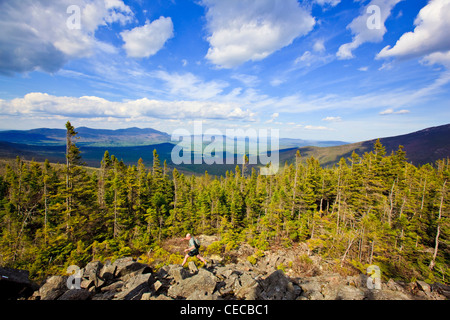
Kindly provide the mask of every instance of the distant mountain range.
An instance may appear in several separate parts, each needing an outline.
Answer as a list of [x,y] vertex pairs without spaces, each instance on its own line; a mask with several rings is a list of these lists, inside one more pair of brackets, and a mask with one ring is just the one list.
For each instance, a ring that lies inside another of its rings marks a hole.
[[[222,175],[228,170],[234,170],[236,164],[230,165],[197,165],[191,164],[174,165],[171,160],[171,153],[177,142],[172,142],[169,134],[152,129],[131,128],[114,130],[94,129],[80,127],[76,129],[80,138],[77,143],[82,153],[82,160],[89,166],[98,167],[106,149],[111,154],[122,160],[127,164],[136,164],[139,158],[143,159],[145,164],[150,166],[153,160],[153,150],[156,149],[162,161],[167,160],[169,167],[177,167],[181,172],[204,173],[205,169],[212,175]],[[18,154],[26,160],[44,161],[46,159],[54,163],[65,163],[65,147],[66,131],[62,129],[49,129],[43,128],[24,131],[0,131],[0,158],[7,159],[15,158]],[[403,145],[409,161],[416,165],[434,162],[439,159],[450,157],[450,124],[431,128],[404,135],[379,139],[385,147],[387,154],[397,150],[399,145]],[[361,156],[366,152],[372,151],[375,140],[364,141],[350,144],[339,141],[317,141],[297,139],[280,139],[280,164],[294,163],[296,151],[300,150],[303,157],[315,156],[323,166],[331,166],[339,161],[342,157],[349,158],[354,151]],[[234,154],[235,158],[243,156]],[[239,143],[245,143],[242,139]]]
[[[141,129],[136,127],[124,129],[111,130],[105,129],[95,129],[84,127],[79,127],[75,129],[77,130],[79,139],[77,142],[78,146],[104,147],[142,146],[162,143],[170,141],[170,135],[150,128]],[[0,131],[0,141],[3,141],[22,144],[38,146],[54,146],[65,145],[66,141],[66,129],[56,129],[41,128],[23,131],[18,130]]]
[[[77,127],[78,136],[77,145],[81,146],[98,147],[116,147],[145,146],[171,142],[171,136],[167,133],[150,128],[143,129],[134,127],[132,128],[112,130],[104,129],[95,129],[84,127]],[[58,146],[65,145],[66,141],[66,129],[60,129],[38,128],[40,129],[0,131],[0,141],[37,146]],[[280,138],[280,149],[295,147],[312,146],[323,147],[342,145],[348,143],[341,141],[326,141]],[[239,142],[244,139],[238,138]],[[226,137],[223,136],[225,142]]]
[[[399,146],[402,145],[409,161],[415,165],[422,165],[428,163],[432,164],[441,159],[450,158],[450,124],[433,127],[408,134],[391,137],[379,138],[386,150],[387,156],[392,152],[398,150]],[[332,146],[324,148],[316,147],[306,147],[286,149],[280,152],[280,163],[287,161],[291,163],[295,160],[296,151],[299,150],[302,156],[307,157],[314,156],[324,166],[330,166],[339,162],[342,157],[349,158],[354,151],[361,156],[365,153],[373,150],[373,146],[377,139],[337,146]]]

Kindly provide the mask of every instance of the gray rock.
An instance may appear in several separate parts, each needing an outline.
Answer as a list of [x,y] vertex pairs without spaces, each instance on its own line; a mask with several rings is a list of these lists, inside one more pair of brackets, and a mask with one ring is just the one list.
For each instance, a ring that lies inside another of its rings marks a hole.
[[258,297],[265,300],[293,300],[297,298],[296,291],[293,284],[284,274],[281,270],[277,270],[271,274],[264,280],[260,282]]
[[235,296],[240,299],[250,300],[254,300],[258,299],[258,293],[257,289],[259,284],[258,283],[252,276],[246,273],[244,273],[239,277],[240,287],[235,292]]
[[172,265],[169,270],[168,272],[169,276],[170,276],[178,283],[185,279],[189,276],[188,272],[181,266],[177,265]]
[[158,295],[157,297],[153,297],[153,296],[149,299],[151,300],[159,300],[163,301],[168,300],[173,300],[173,299],[162,294]]
[[411,300],[411,298],[407,293],[395,290],[384,289],[382,290],[368,290],[366,297],[369,300]]
[[34,290],[38,289],[29,279],[29,272],[25,270],[21,270],[9,268],[0,267],[0,300],[15,299],[22,297],[28,297],[33,294]]
[[114,293],[119,291],[120,290],[121,290],[125,283],[121,280],[119,280],[109,285],[102,288],[101,287],[101,292],[106,292],[111,291],[109,292],[114,292]]
[[115,300],[140,300],[143,294],[150,291],[149,281],[152,274],[139,274],[130,279],[125,284],[121,292],[115,295]]
[[64,276],[53,276],[49,278],[48,278],[43,286],[39,289],[38,296],[39,296],[41,300],[55,300],[68,290],[67,285],[67,281],[68,277]]
[[112,300],[116,294],[116,292],[112,291],[107,291],[99,294],[95,294],[92,298],[92,300]]
[[83,278],[88,278],[90,279],[99,275],[100,271],[103,266],[101,262],[99,261],[92,261],[87,264],[83,270],[84,270],[83,274]]
[[197,275],[184,279],[177,283],[171,286],[168,291],[168,296],[175,298],[185,298],[192,294],[193,292],[198,291],[198,294],[210,295],[214,292],[218,279],[210,272],[204,269],[200,269]]
[[93,280],[87,279],[83,279],[81,282],[80,287],[83,289],[89,289],[93,286],[95,285],[95,281]]
[[423,281],[418,281],[420,280],[416,281],[417,284],[419,289],[426,293],[427,294],[431,293],[431,286],[425,282]]
[[151,296],[151,293],[145,293],[143,294],[142,295],[142,296],[140,300],[150,300]]
[[307,296],[307,298],[310,300],[325,300],[324,296],[322,295],[323,294],[317,291],[314,291],[310,293]]
[[60,296],[57,300],[88,300],[91,296],[91,292],[87,291],[89,290],[81,289],[73,289],[71,290],[67,290],[64,294]]
[[230,277],[234,271],[234,270],[229,267],[217,267],[215,270],[215,275],[220,278],[223,279],[225,279]]
[[108,281],[113,279],[116,271],[117,266],[112,264],[109,260],[107,261],[106,261],[99,273],[100,278],[104,280],[104,281]]
[[404,291],[403,287],[395,281],[393,279],[389,279],[387,283],[385,284],[386,285],[382,284],[382,289],[386,290],[397,291]]
[[137,262],[134,261],[130,258],[122,258],[115,261],[110,268],[111,270],[114,269],[114,276],[115,278],[119,278],[131,273],[133,273],[139,271],[143,274],[151,272],[151,268],[147,265]]
[[162,287],[162,283],[158,280],[154,282],[151,287],[155,293],[159,291],[158,290]]
[[435,283],[432,285],[432,289],[433,291],[438,293],[443,296],[447,299],[450,299],[450,286],[445,285],[440,283]]
[[219,295],[217,293],[209,294],[209,293],[202,290],[197,290],[193,292],[187,297],[186,296],[186,300],[217,300],[219,299]]
[[190,272],[194,274],[198,272],[198,268],[197,267],[193,261],[189,261],[188,266],[188,267],[190,271]]
[[341,287],[337,294],[336,300],[363,300],[365,297],[365,292],[362,290],[358,288],[351,286],[345,286]]

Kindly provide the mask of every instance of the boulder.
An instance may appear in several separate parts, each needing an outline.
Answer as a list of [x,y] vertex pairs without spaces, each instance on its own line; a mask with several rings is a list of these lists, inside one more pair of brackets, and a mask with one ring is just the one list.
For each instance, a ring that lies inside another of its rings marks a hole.
[[142,294],[141,300],[150,300],[151,296],[151,293],[146,293]]
[[119,292],[125,284],[124,281],[120,280],[109,285],[102,288],[101,287],[101,292]]
[[168,296],[175,298],[185,298],[191,295],[193,292],[198,291],[197,296],[205,295],[212,295],[215,289],[218,279],[210,272],[205,269],[200,269],[197,275],[184,279],[177,283],[171,286],[168,291]]
[[351,286],[344,286],[339,289],[339,290],[336,297],[336,300],[363,300],[365,297],[365,292],[362,290],[358,288]]
[[106,281],[112,280],[114,277],[117,266],[112,264],[108,259],[103,266],[99,273],[100,278]]
[[182,266],[178,265],[170,265],[170,269],[168,271],[168,275],[170,276],[178,283],[185,279],[190,275],[188,273]]
[[297,292],[294,288],[293,284],[285,275],[282,270],[278,270],[270,274],[267,278],[260,282],[258,289],[258,298],[265,300],[293,300],[297,298]]
[[126,257],[128,258],[121,258],[117,260],[111,265],[110,270],[114,270],[114,276],[115,278],[119,278],[131,273],[138,271],[141,271],[142,274],[151,272],[151,268],[147,265],[137,262],[136,262],[130,257]]
[[150,297],[150,300],[158,300],[160,301],[173,300],[172,298],[166,296],[166,295],[161,294],[156,297]]
[[194,274],[198,272],[198,268],[197,267],[193,261],[189,261],[188,266],[188,267],[190,271],[190,272]]
[[396,290],[384,289],[382,290],[368,290],[366,297],[367,300],[411,300],[411,298],[407,293],[400,291]]
[[37,294],[38,297],[40,297],[40,300],[55,300],[58,298],[68,290],[67,283],[67,281],[68,277],[64,276],[53,276],[49,278],[48,278],[45,283],[39,290]]
[[253,300],[259,299],[258,298],[258,294],[257,290],[258,286],[258,282],[249,274],[247,273],[243,273],[239,278],[240,287],[236,290],[235,291],[235,296],[240,299]]
[[416,281],[418,288],[427,294],[431,293],[431,286],[425,282],[423,281],[418,281],[420,280]]
[[82,277],[85,278],[90,278],[90,279],[98,276],[103,266],[101,262],[99,261],[94,261],[88,263],[83,270],[83,274]]
[[60,296],[57,300],[88,300],[91,296],[91,292],[85,289],[71,289],[73,290],[68,290]]
[[[319,282],[317,278],[305,278],[307,279],[302,279],[299,284],[299,285],[302,290],[302,291],[301,295],[307,299],[314,300],[323,300],[323,296],[321,292],[322,288],[322,286],[320,282]],[[320,297],[320,299],[316,298]]]
[[34,284],[29,280],[29,272],[25,270],[21,270],[9,268],[0,267],[0,300],[16,299],[21,298],[29,297],[33,292],[36,288]]
[[392,279],[389,279],[387,283],[386,284],[382,284],[382,289],[386,290],[397,291],[404,291],[403,287],[398,283]]
[[129,279],[125,284],[122,289],[122,291],[115,295],[114,300],[140,300],[143,294],[150,291],[149,281],[152,274],[139,274]]
[[434,283],[432,286],[432,290],[437,293],[438,293],[447,299],[450,299],[450,286],[445,285],[440,283]]
[[209,294],[209,293],[202,290],[197,290],[193,292],[188,296],[187,295],[186,300],[217,300],[219,299],[219,295],[217,293]]

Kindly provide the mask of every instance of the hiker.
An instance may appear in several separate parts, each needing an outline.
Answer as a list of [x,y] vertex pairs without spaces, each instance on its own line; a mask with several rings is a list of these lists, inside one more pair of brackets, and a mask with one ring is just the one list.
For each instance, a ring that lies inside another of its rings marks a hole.
[[187,252],[183,261],[182,266],[184,266],[187,261],[188,258],[191,257],[195,256],[200,260],[203,262],[205,267],[207,266],[207,263],[205,259],[199,254],[199,250],[200,246],[198,242],[191,234],[187,234],[185,238],[181,240],[189,240],[189,248],[185,249],[184,252]]

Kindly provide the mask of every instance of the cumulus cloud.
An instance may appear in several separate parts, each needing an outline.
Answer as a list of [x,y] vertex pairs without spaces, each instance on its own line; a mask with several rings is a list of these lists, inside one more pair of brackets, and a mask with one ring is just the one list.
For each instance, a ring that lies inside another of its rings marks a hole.
[[21,98],[17,98],[10,100],[0,100],[0,115],[7,116],[36,117],[34,116],[59,117],[92,118],[103,119],[115,118],[124,119],[152,118],[167,119],[213,119],[253,121],[255,114],[249,110],[245,110],[242,106],[235,103],[229,103],[209,101],[192,101],[184,100],[175,101],[153,100],[146,98],[119,102],[111,101],[101,98],[93,96],[73,97],[61,97],[37,92],[28,94]]
[[352,31],[353,37],[352,42],[341,45],[336,55],[340,59],[349,59],[354,58],[353,51],[363,44],[369,42],[377,43],[382,41],[387,30],[384,24],[387,18],[389,17],[394,6],[402,0],[372,0],[370,3],[363,7],[361,15],[354,19],[346,28]]
[[123,47],[126,51],[128,57],[138,58],[149,57],[157,53],[163,47],[167,40],[168,40],[174,36],[173,29],[173,24],[170,17],[160,17],[160,18],[152,22],[147,21],[144,26],[137,27],[131,30],[121,32],[120,34],[125,43]]
[[207,39],[210,45],[206,58],[219,67],[224,68],[233,68],[247,61],[258,61],[263,59],[280,49],[291,44],[295,38],[308,34],[313,29],[315,22],[309,11],[299,5],[296,0],[285,0],[281,1],[273,0],[202,0],[201,4],[207,8],[206,18],[209,35]]
[[[35,0],[25,0],[21,1],[0,1],[0,8],[0,59],[0,74],[10,75],[38,70],[52,73],[58,71],[68,60],[84,57],[91,55],[98,42],[94,35],[99,26],[115,23],[125,24],[134,19],[133,14],[128,6],[119,0],[92,1],[84,0],[63,0],[57,1]],[[72,6],[79,9],[79,28],[69,28],[67,24],[74,12],[67,9]]]
[[442,64],[450,68],[450,38],[447,31],[450,30],[450,0],[431,0],[426,6],[421,9],[414,23],[415,27],[414,31],[403,34],[393,47],[387,45],[377,56],[377,58],[402,57],[424,57],[423,62],[431,64]]

